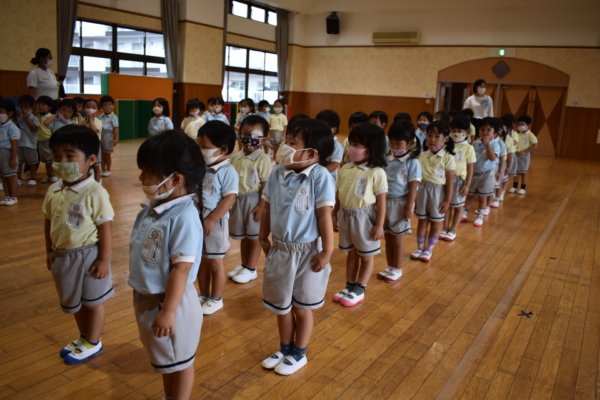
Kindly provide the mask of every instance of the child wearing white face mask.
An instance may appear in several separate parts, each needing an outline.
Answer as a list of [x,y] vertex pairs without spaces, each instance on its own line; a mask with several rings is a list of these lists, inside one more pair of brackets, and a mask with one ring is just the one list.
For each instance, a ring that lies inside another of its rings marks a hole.
[[198,135],[198,131],[202,126],[205,122],[202,117],[202,113],[205,107],[203,103],[196,98],[188,100],[186,105],[185,118],[181,124],[181,130],[185,132],[192,139],[196,140]]
[[[532,120],[530,116],[522,115],[517,119],[518,139],[516,149],[517,175],[513,181],[513,188],[509,189],[509,193],[516,193],[522,195],[526,193],[527,175],[530,164],[531,152],[537,147],[538,139],[530,130]],[[520,177],[521,181],[521,188],[517,190]]]
[[246,98],[240,102],[239,107],[240,114],[236,117],[236,123],[234,127],[236,134],[239,134],[239,130],[242,123],[245,118],[251,115],[256,115],[255,105],[253,100],[250,98]]
[[205,124],[198,132],[198,142],[207,167],[202,186],[204,231],[204,245],[202,255],[202,267],[199,272],[198,279],[200,290],[200,300],[204,315],[210,315],[223,308],[222,292],[227,278],[224,269],[223,259],[230,246],[229,239],[229,211],[235,201],[238,191],[239,178],[235,169],[226,157],[234,150],[236,138],[233,129],[220,121],[212,121]]
[[208,114],[206,117],[206,122],[217,120],[221,121],[229,125],[229,121],[227,117],[223,112],[223,109],[225,104],[223,98],[219,97],[213,99],[213,112]]
[[149,136],[154,136],[159,134],[165,131],[174,129],[173,124],[169,117],[170,115],[169,104],[167,100],[163,98],[158,98],[153,101],[153,105],[152,112],[154,116],[150,119],[148,127]]
[[[85,117],[81,123],[81,125],[87,126],[89,128],[97,134],[100,140],[102,140],[101,136],[102,128],[102,121],[96,117],[99,111],[99,103],[94,99],[90,99],[85,101],[84,106],[84,111]],[[96,181],[100,183],[101,176],[101,172],[102,154],[99,150],[97,159],[95,164],[93,168]]]
[[277,154],[280,145],[285,137],[285,133],[287,128],[288,123],[287,118],[285,114],[283,114],[284,108],[284,103],[280,100],[276,100],[273,106],[274,114],[270,116],[269,121],[270,130],[269,135],[269,139],[266,145],[273,146],[273,153]]
[[0,175],[2,178],[3,189],[6,194],[6,198],[0,202],[0,205],[9,206],[17,204],[17,179],[18,157],[18,145],[21,134],[20,130],[15,123],[15,116],[16,112],[14,104],[9,99],[0,100]]

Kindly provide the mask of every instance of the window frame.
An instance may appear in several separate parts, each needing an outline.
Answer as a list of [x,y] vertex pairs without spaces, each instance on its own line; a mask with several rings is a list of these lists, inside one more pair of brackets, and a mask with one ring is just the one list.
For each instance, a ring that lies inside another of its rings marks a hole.
[[83,38],[80,23],[79,42],[79,47],[74,47],[71,42],[71,56],[79,56],[79,64],[78,69],[80,90],[78,94],[85,94],[84,90],[85,84],[84,85],[85,72],[83,66],[84,56],[110,59],[111,71],[120,73],[119,61],[126,61],[143,62],[143,76],[147,76],[147,63],[160,64],[166,64],[166,58],[154,56],[126,53],[117,51],[118,45],[118,28],[121,28],[144,32],[144,40],[143,47],[144,53],[146,53],[147,33],[151,33],[164,35],[163,31],[158,31],[142,28],[96,20],[87,18],[77,18],[75,22],[85,22],[104,25],[112,27],[112,50],[104,50],[85,48],[83,46]]
[[[249,84],[249,74],[257,75],[277,77],[279,72],[266,71],[266,54],[272,54],[277,55],[277,53],[255,48],[248,47],[231,44],[227,44],[226,47],[233,47],[246,50],[246,68],[238,67],[231,67],[227,65],[224,66],[224,72],[234,72],[241,73],[245,74],[245,91],[244,98],[248,98]],[[265,70],[259,70],[250,68],[250,50],[265,53]],[[230,102],[229,99],[229,84],[227,87],[223,87],[226,91],[226,95],[224,98],[226,102]],[[226,63],[230,62],[226,59]],[[264,83],[264,77],[263,80]],[[263,90],[264,93],[264,87]]]
[[[229,2],[229,8],[228,13],[237,17],[249,19],[253,21],[267,24],[271,26],[276,26],[269,23],[269,12],[273,12],[277,15],[277,9],[272,7],[250,1],[244,0],[233,0]],[[244,17],[237,15],[233,14],[233,5],[234,1],[240,3],[247,5],[247,15]],[[258,8],[264,10],[265,14],[263,21],[252,19],[252,7]]]

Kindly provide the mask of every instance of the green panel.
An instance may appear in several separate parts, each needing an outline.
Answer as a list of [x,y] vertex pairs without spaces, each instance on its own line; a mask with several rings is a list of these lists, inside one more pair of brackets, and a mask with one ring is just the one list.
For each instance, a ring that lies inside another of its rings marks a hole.
[[148,125],[149,121],[152,117],[152,107],[153,101],[137,100],[134,103],[134,114],[135,136],[133,137],[140,138],[144,138],[148,136]]
[[101,94],[104,95],[108,95],[109,87],[109,74],[107,73],[102,73],[101,76]]
[[119,119],[119,140],[128,140],[134,138],[134,102],[131,100],[116,100],[117,111],[117,115]]

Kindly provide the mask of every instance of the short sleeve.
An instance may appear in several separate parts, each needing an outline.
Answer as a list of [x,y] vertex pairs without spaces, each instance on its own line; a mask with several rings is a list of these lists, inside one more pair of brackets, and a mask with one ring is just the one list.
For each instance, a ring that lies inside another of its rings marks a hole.
[[29,116],[29,121],[36,126],[39,126],[39,122],[38,118],[32,115]]
[[21,135],[21,131],[20,130],[15,124],[11,124],[9,129],[8,136],[10,140],[16,140],[20,139]]
[[112,117],[113,128],[114,127],[118,127],[119,125],[119,120],[117,116],[113,114]]
[[42,207],[42,211],[46,219],[51,220],[51,212],[52,214],[50,198],[51,196],[54,192],[54,185],[58,185],[58,181],[57,183],[52,184],[49,188],[44,199]]
[[93,122],[95,127],[100,131],[102,130],[102,121],[100,119],[96,118],[95,118]]
[[165,117],[165,126],[166,130],[170,130],[174,129],[174,125],[170,119],[171,118]]
[[38,86],[39,77],[38,76],[37,71],[33,70],[29,72],[26,79],[27,83],[27,87],[33,87],[37,88]]
[[272,181],[277,178],[275,178],[277,174],[272,174],[268,177],[267,182],[265,188],[262,193],[262,197],[266,202],[270,203],[271,196],[271,192],[270,189],[273,185]]
[[489,96],[486,96],[488,101],[489,101],[489,104],[487,108],[488,112],[488,116],[490,117],[494,117],[493,99]]
[[331,162],[336,162],[341,163],[341,162],[343,158],[343,154],[344,152],[342,146],[338,141],[334,141],[334,148],[333,152],[331,156]]
[[239,177],[237,173],[233,167],[225,168],[221,178],[221,193],[223,197],[224,197],[230,194],[238,194]]
[[376,196],[383,193],[387,193],[388,189],[387,176],[384,169],[377,167],[374,170],[372,177],[373,181],[373,189]]
[[538,140],[536,136],[531,132],[530,131],[529,139],[531,144],[537,144],[538,142]]
[[257,164],[259,177],[261,181],[261,182],[265,182],[271,174],[273,169],[272,165],[268,156],[265,156],[261,155],[259,160]]
[[96,186],[92,192],[90,193],[91,197],[92,213],[92,218],[94,222],[98,225],[111,220],[115,213],[110,201],[108,193],[104,188],[99,185],[94,185]]
[[313,173],[317,173],[317,176],[315,180],[314,193],[316,208],[327,207],[327,206],[332,207],[335,205],[335,182],[333,176],[324,168],[319,168],[317,171],[316,167]]
[[153,127],[152,124],[152,122],[154,118],[151,118],[148,124],[148,131],[151,131]]
[[422,171],[421,166],[419,161],[415,159],[412,159],[409,164],[408,173],[408,180],[409,182],[416,181],[420,182],[422,178]]
[[283,125],[284,127],[288,125],[288,121],[286,116],[282,114],[283,120]]
[[498,155],[500,155],[501,151],[500,146],[497,142],[493,142],[492,147],[493,151]]
[[475,150],[474,150],[473,146],[469,145],[467,153],[468,153],[466,158],[467,162],[467,164],[475,163],[477,161],[476,156]]
[[182,120],[180,127],[181,130],[185,131],[185,129],[187,125],[187,123],[185,123],[189,120],[186,118]]
[[268,122],[270,127],[272,124],[273,126],[273,120],[275,116],[273,115],[272,114],[269,118]]
[[456,166],[455,157],[450,155],[449,153],[446,153],[445,157],[445,163],[444,161],[446,171],[452,171],[456,169]]
[[169,255],[171,259],[178,258],[183,261],[194,263],[198,255],[198,251],[202,246],[202,241],[203,229],[201,225],[199,215],[193,206],[185,211],[174,216],[170,224],[169,237],[168,243],[169,249]]

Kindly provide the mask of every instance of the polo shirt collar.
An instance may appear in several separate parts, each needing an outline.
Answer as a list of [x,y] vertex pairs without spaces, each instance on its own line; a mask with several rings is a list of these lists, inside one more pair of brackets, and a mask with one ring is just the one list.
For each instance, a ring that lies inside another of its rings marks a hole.
[[445,148],[443,148],[435,154],[428,149],[426,153],[427,157],[438,156],[443,157],[446,153],[446,152]]
[[[319,164],[317,163],[313,163],[315,164],[310,165],[300,172],[297,174],[303,174],[308,177],[313,169]],[[290,173],[295,172],[294,170],[288,169],[284,167],[283,174],[285,179]]]
[[353,162],[351,162],[352,167],[358,167],[366,171],[370,169],[368,166],[368,162],[365,162],[359,165]]
[[65,188],[65,187],[70,189],[77,193],[81,193],[82,192],[86,189],[94,182],[95,182],[94,176],[91,172],[88,177],[80,182],[71,186],[64,186],[63,181],[59,179],[58,183],[59,184],[54,187],[54,192],[59,191]]
[[454,143],[458,145],[463,144],[468,144],[468,140],[464,140],[464,141]]
[[243,149],[238,154],[238,156],[240,159],[245,157],[253,161],[255,161],[263,152],[263,150],[262,149],[258,149],[246,156]]
[[398,161],[403,163],[405,162],[411,157],[412,153],[412,152],[408,151],[404,156],[397,158],[392,155],[388,156],[388,161],[392,162],[394,161]]
[[151,202],[150,205],[157,214],[161,214],[177,205],[186,201],[194,196],[194,194],[189,194],[184,196],[183,196],[167,202],[161,204],[155,207],[152,206]]
[[12,119],[8,119],[5,123],[0,126],[2,127],[6,127],[12,124],[13,124],[13,123]]
[[518,134],[525,135],[531,132],[532,131],[528,130],[525,132],[520,133],[522,132],[518,132]]
[[220,168],[224,166],[224,165],[229,163],[231,161],[228,159],[226,159],[217,164],[209,167],[207,168],[214,170],[215,172]]

